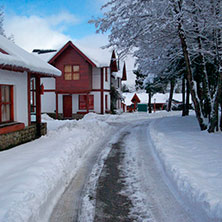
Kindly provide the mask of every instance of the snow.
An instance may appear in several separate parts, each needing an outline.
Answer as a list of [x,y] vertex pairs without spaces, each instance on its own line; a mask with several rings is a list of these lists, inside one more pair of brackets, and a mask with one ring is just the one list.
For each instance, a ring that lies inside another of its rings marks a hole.
[[163,170],[171,181],[173,185],[173,189],[179,192],[187,206],[192,206],[194,214],[198,215],[197,221],[222,221],[222,194],[221,190],[222,182],[222,163],[221,161],[222,151],[221,147],[222,141],[221,133],[209,134],[206,132],[201,132],[195,117],[191,116],[192,117],[176,117],[164,118],[160,120],[152,122],[149,128],[150,133],[154,147],[155,152],[163,167]]
[[[125,113],[121,115],[99,115],[92,113],[86,115],[83,119],[78,121],[74,120],[54,120],[46,115],[42,115],[43,121],[47,122],[48,128],[48,134],[39,139],[19,146],[13,149],[0,152],[0,160],[1,164],[0,171],[1,190],[0,191],[0,221],[5,221],[9,222],[14,221],[47,221],[57,201],[76,173],[86,159],[86,154],[91,150],[95,150],[100,142],[109,137],[114,140],[118,138],[114,127],[117,123],[126,126],[135,120],[144,125],[148,120],[150,124],[147,130],[148,141],[150,141],[155,159],[161,167],[166,183],[174,194],[187,210],[191,212],[196,217],[196,221],[222,221],[222,194],[221,190],[222,182],[222,163],[221,161],[222,151],[221,147],[222,141],[221,133],[210,134],[200,131],[195,116],[181,117],[181,112],[169,112],[161,111],[152,114],[142,113]],[[102,167],[103,161],[106,157],[110,149],[108,144],[101,154],[101,159],[92,170],[92,184],[91,188],[95,187],[96,179]],[[135,195],[140,205],[131,212],[135,214],[137,210],[143,212],[142,204],[146,199],[143,195],[139,193],[139,186],[135,177],[132,174],[129,182],[134,184],[136,189]],[[133,156],[136,155],[137,150],[129,148],[128,159],[132,166],[136,166]],[[93,203],[85,199],[85,207],[89,207],[88,215],[84,216],[89,217],[93,215]],[[127,147],[134,143],[134,148],[139,148],[137,144],[132,140],[127,143]],[[135,169],[125,167],[127,171],[133,173]],[[132,193],[132,189],[128,186],[128,193]],[[94,192],[92,189],[88,192]]]
[[59,197],[75,174],[83,161],[87,153],[98,145],[100,139],[110,134],[112,127],[100,120],[91,119],[76,121],[64,121],[52,120],[43,116],[43,119],[47,121],[48,127],[48,134],[34,141],[0,153],[0,159],[1,163],[0,174],[1,187],[0,194],[0,221],[47,221],[48,217]]
[[33,55],[27,52],[13,43],[13,42],[0,35],[0,49],[4,50],[4,51],[9,54],[5,54],[0,52],[0,65],[3,66],[7,65],[11,66],[16,67],[27,69],[27,70],[32,72],[48,74],[52,75],[59,76],[62,74],[59,70],[47,63]]
[[[74,45],[84,54],[99,68],[100,67],[109,67],[110,65],[111,56],[112,50],[108,49],[96,48],[95,47],[89,48],[83,46],[75,43]],[[40,54],[33,52],[33,54],[45,61],[47,62],[61,50],[64,46],[63,47],[59,49],[55,49],[57,50],[56,52],[52,52],[44,53]]]

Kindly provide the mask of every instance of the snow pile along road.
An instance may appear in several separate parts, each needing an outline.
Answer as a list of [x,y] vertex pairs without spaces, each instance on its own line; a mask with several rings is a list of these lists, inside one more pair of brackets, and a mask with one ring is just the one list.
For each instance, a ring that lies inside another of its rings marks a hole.
[[173,185],[172,191],[173,190],[182,195],[184,205],[187,209],[192,211],[196,217],[195,219],[202,222],[207,221],[222,221],[222,194],[221,190],[222,186],[222,163],[221,159],[222,155],[222,140],[221,133],[209,134],[206,132],[201,132],[199,128],[195,116],[189,117],[173,117],[165,118],[152,122],[149,128],[151,138],[155,153],[163,167],[163,171],[170,180]]
[[0,153],[0,163],[1,161],[0,174],[1,187],[0,194],[0,221],[5,222],[18,221],[46,221],[59,197],[83,163],[86,156],[91,150],[96,148],[101,141],[112,132],[112,127],[101,120],[88,117],[78,121],[63,121],[53,120],[44,115],[44,121],[47,121],[48,127],[48,134],[40,139],[34,141]]

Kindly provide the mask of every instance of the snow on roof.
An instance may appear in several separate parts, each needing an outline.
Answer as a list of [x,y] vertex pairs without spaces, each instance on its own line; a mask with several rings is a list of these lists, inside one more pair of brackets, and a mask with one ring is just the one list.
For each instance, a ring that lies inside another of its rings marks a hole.
[[[78,44],[73,44],[86,56],[98,67],[109,67],[110,65],[111,56],[112,50],[110,52],[110,49],[94,48],[87,48],[82,46]],[[64,44],[60,49],[56,49],[56,52],[52,52],[44,53],[39,54],[34,52],[33,53],[42,59],[47,62],[61,50],[64,46]]]
[[32,72],[60,76],[61,72],[57,69],[44,61],[29,53],[15,44],[11,41],[0,35],[0,49],[1,49],[7,53],[8,54],[1,53],[0,51],[0,65],[3,66],[7,65],[10,66],[27,69]]
[[117,71],[119,72],[112,72],[112,75],[116,78],[122,78],[122,70]]
[[[152,102],[153,104],[155,99],[155,103],[162,103],[166,103],[169,97],[169,93],[161,94],[163,93],[158,93],[154,95],[153,95],[151,99],[151,104]],[[148,103],[148,94],[144,92],[136,92],[136,93],[141,102],[140,102],[141,104]],[[135,92],[131,92],[133,93],[123,93],[123,97],[125,98],[125,103],[126,105],[130,105],[132,104],[131,100],[133,97],[135,93]],[[178,101],[182,101],[182,94],[178,93],[174,93],[173,95],[173,99]]]
[[51,52],[38,54],[39,53],[33,52],[32,53],[46,62],[48,62],[57,52],[56,50],[55,52]]
[[87,57],[95,63],[97,67],[109,67],[110,65],[112,50],[108,49],[96,48],[87,48],[77,45],[76,45]]

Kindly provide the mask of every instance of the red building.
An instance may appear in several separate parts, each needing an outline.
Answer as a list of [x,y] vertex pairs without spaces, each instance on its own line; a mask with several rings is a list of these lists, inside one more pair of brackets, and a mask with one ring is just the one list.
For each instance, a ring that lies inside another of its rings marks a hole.
[[55,80],[43,80],[44,87],[43,106],[43,112],[51,113],[55,112],[57,117],[61,116],[64,118],[70,118],[76,114],[85,114],[89,112],[103,113],[110,112],[110,91],[111,79],[110,62],[111,56],[104,62],[99,62],[96,60],[91,58],[78,48],[69,40],[59,51],[54,52],[50,51],[34,50],[38,55],[43,57],[48,55],[48,62],[52,65],[61,70],[62,74],[60,77],[56,77]]
[[[57,77],[53,80],[43,80],[44,87],[43,106],[42,111],[48,113],[56,113],[56,117],[71,118],[78,114],[85,114],[89,112],[93,112],[102,114],[111,112],[111,84],[116,88],[121,96],[121,81],[126,81],[126,68],[124,63],[123,70],[119,70],[118,64],[114,50],[112,53],[102,50],[94,49],[90,56],[89,50],[83,50],[75,46],[70,40],[59,50],[33,50],[33,52],[52,65],[61,70],[63,76]],[[116,106],[115,109],[121,109],[121,98],[114,102]]]

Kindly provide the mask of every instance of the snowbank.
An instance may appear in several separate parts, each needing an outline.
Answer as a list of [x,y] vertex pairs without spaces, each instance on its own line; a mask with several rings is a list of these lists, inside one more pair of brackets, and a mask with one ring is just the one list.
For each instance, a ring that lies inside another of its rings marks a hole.
[[86,117],[85,119],[78,121],[64,121],[52,120],[47,116],[43,116],[44,121],[47,121],[48,127],[48,134],[35,141],[22,145],[10,150],[0,152],[0,163],[1,161],[0,174],[1,187],[0,194],[0,222],[25,221],[47,221],[52,209],[59,197],[83,163],[87,153],[96,148],[101,140],[110,134],[113,128],[103,121],[98,119]]
[[165,118],[152,122],[149,128],[151,138],[155,153],[163,167],[164,172],[173,185],[173,189],[177,194],[180,193],[185,204],[184,207],[189,206],[188,210],[192,209],[192,210],[197,216],[196,220],[201,222],[206,221],[222,221],[222,194],[221,190],[222,186],[222,160],[221,162],[222,151],[221,147],[222,141],[221,133],[209,134],[206,132],[201,132],[199,128],[195,116],[189,117],[175,117]]

